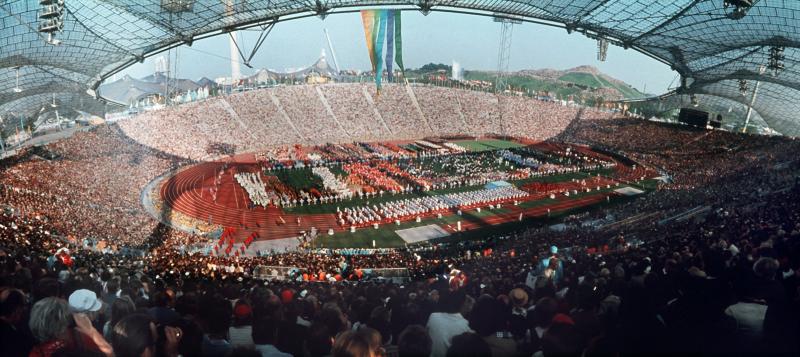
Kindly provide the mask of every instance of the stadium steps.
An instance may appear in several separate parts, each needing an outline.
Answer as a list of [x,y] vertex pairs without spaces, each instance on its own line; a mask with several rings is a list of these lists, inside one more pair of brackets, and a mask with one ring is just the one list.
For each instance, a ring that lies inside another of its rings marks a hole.
[[372,98],[367,91],[366,88],[362,86],[362,92],[373,111],[376,117],[380,122],[389,134],[390,136],[394,136],[394,133],[386,123],[377,108]]
[[226,98],[221,98],[220,102],[225,110],[229,113],[230,116],[235,119],[243,130],[245,132],[255,141],[258,140],[252,132],[252,128],[249,128],[242,120],[240,115],[235,111]]
[[458,107],[458,114],[464,126],[462,127],[466,130],[469,130],[470,126],[467,124],[462,105],[457,90],[453,90],[456,91],[454,95],[456,99],[456,103]]
[[307,142],[311,142],[310,138],[304,137],[297,127],[294,124],[286,112],[281,104],[279,99],[275,96],[274,91],[269,91],[270,98],[277,109],[280,117],[284,119],[287,124],[294,130],[298,137]]
[[405,87],[410,99],[418,113],[423,120],[430,133],[434,133],[435,132],[428,121],[423,112],[418,102],[415,94],[412,89],[410,85],[406,85]]
[[319,98],[326,110],[328,114],[336,123],[341,131],[347,136],[349,140],[353,140],[350,133],[347,132],[341,122],[340,122],[330,106],[330,105],[323,93],[318,85],[315,89],[317,94]]

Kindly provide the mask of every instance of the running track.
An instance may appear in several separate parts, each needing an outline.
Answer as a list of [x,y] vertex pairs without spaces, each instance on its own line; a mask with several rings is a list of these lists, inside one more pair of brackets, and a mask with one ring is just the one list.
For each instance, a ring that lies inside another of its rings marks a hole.
[[[336,232],[345,231],[338,224],[334,214],[289,214],[277,207],[259,207],[251,208],[245,190],[234,181],[233,174],[237,172],[256,172],[258,168],[251,155],[237,157],[223,161],[202,163],[185,168],[165,180],[160,187],[160,194],[165,206],[199,220],[210,221],[214,224],[235,228],[234,240],[241,242],[253,232],[257,232],[258,240],[280,239],[299,236],[301,231],[309,231],[313,226],[323,233],[332,228]],[[489,225],[495,225],[518,220],[520,212],[526,217],[540,217],[546,215],[549,208],[553,213],[579,207],[592,205],[605,200],[609,193],[595,193],[576,199],[571,199],[559,194],[552,203],[528,209],[524,209],[507,203],[503,206],[511,211],[477,220],[466,218],[462,223],[462,229],[467,230]],[[214,187],[214,177],[223,169],[216,200],[212,198],[211,188]],[[545,194],[531,194],[528,200],[543,199]],[[453,227],[446,226],[447,230],[454,231]],[[426,216],[435,216],[434,212]],[[280,222],[282,216],[284,223]]]

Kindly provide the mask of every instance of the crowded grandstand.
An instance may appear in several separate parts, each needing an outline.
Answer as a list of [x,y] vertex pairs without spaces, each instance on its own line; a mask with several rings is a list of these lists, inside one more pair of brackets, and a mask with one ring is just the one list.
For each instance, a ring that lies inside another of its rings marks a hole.
[[[402,71],[357,82],[318,62],[298,80],[271,81],[269,85],[192,84],[163,94],[159,85],[103,118],[41,134],[3,122],[3,156],[0,160],[0,355],[7,356],[565,356],[683,354],[796,355],[800,350],[800,152],[795,114],[767,108],[776,104],[775,86],[791,82],[738,71],[747,80],[764,80],[764,97],[757,96],[759,84],[719,103],[736,103],[772,136],[737,130],[642,117],[625,98],[614,103],[586,102],[525,90],[491,90],[459,80],[411,82]],[[791,6],[762,1],[685,1],[671,7],[649,0],[544,4],[554,15],[529,15],[555,22],[572,10],[604,19],[611,5],[675,16],[649,25],[628,45],[647,52],[647,38],[698,12],[719,12],[725,25],[769,19],[768,11],[798,12]],[[42,18],[99,16],[111,6],[162,30],[162,14],[182,14],[213,26],[222,17],[228,29],[254,19],[248,4],[162,1],[146,16],[137,5],[91,1],[96,7],[53,1],[17,1],[0,7],[21,22],[20,14]],[[668,97],[646,99],[643,108],[672,101],[711,112],[709,101],[692,105],[697,95],[722,97],[733,76],[714,82],[707,78]],[[19,66],[34,66],[0,50],[0,63],[16,67],[16,86],[0,96],[0,114],[7,117],[29,97],[19,87]],[[33,24],[49,48],[70,48],[76,34]],[[52,97],[53,108],[95,99],[57,87]],[[79,77],[111,68],[92,57]],[[32,116],[47,111],[38,97]],[[794,27],[786,25],[786,37],[798,37]],[[58,74],[68,70],[39,64]],[[640,26],[623,21],[622,29]],[[87,39],[105,34],[88,31]]]

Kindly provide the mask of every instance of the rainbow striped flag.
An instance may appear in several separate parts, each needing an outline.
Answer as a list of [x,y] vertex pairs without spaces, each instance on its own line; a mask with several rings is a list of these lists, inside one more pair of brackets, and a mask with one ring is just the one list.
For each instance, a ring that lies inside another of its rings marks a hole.
[[[394,73],[393,65],[396,63],[401,72],[404,72],[402,56],[402,35],[401,31],[402,25],[400,10],[377,9],[379,10],[362,10],[361,14],[367,48],[375,79],[376,86],[380,91],[384,64],[388,74],[388,79],[393,81]],[[384,57],[384,43],[386,49]]]

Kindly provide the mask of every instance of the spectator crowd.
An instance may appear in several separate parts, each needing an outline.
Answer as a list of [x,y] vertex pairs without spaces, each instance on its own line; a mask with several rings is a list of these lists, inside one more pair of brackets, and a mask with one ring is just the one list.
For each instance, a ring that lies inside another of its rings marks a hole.
[[[95,129],[43,147],[50,155],[31,150],[0,162],[2,209],[0,213],[0,348],[3,356],[59,356],[82,355],[131,356],[169,355],[174,356],[453,356],[468,355],[521,356],[669,354],[708,354],[797,355],[800,312],[800,162],[796,157],[800,144],[796,139],[696,130],[644,121],[603,118],[607,114],[573,111],[571,120],[550,103],[539,103],[545,116],[566,128],[552,131],[555,141],[588,144],[659,169],[665,177],[654,192],[597,210],[567,216],[563,232],[537,225],[476,240],[448,240],[404,248],[353,252],[316,250],[295,251],[250,258],[220,257],[186,253],[182,248],[197,238],[154,222],[140,207],[138,194],[152,178],[204,155],[190,141],[191,130],[171,142],[168,126],[189,127],[187,114],[158,114],[173,121],[141,117]],[[200,117],[210,112],[229,118],[219,120],[220,127],[200,128],[194,135],[239,143],[237,131],[219,128],[237,121],[224,105],[206,102],[191,110]],[[252,273],[260,266],[294,267],[286,279],[260,280]],[[294,104],[277,112],[298,113],[308,109],[308,120],[328,112],[324,104]],[[408,272],[403,279],[380,278],[378,268],[401,268]],[[413,103],[408,91],[387,85],[376,105],[391,93],[407,95],[398,101]],[[464,114],[476,109],[475,101],[459,100]],[[299,88],[308,101],[319,99],[320,92]],[[282,106],[289,94],[276,94],[268,102]],[[592,220],[614,223],[594,229],[582,225]],[[456,98],[483,95],[456,91]],[[400,117],[383,113],[387,125]],[[417,101],[423,114],[431,102]],[[689,219],[672,219],[695,211]]]

